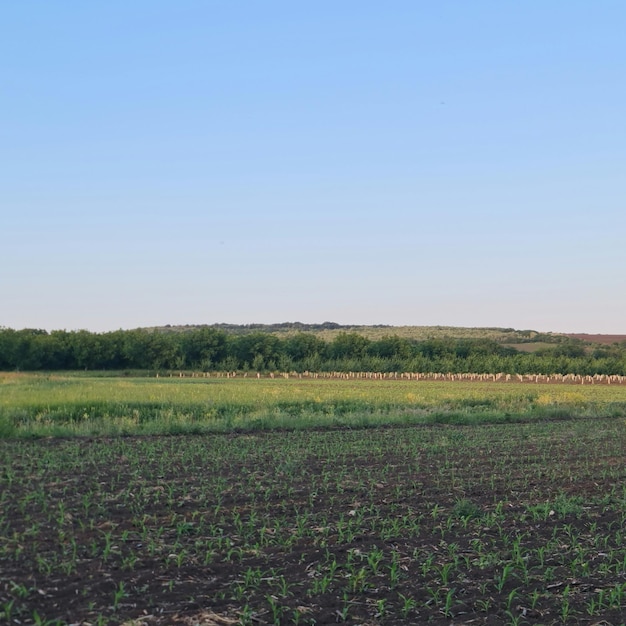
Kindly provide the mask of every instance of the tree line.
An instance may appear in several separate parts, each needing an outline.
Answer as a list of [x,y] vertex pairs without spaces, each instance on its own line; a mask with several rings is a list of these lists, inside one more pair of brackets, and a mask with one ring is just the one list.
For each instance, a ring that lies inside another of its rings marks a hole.
[[310,371],[486,373],[533,374],[626,375],[626,343],[588,348],[581,341],[571,340],[531,353],[523,352],[489,339],[438,338],[419,341],[391,335],[373,341],[358,333],[341,332],[332,341],[325,341],[312,333],[301,332],[283,338],[262,331],[234,335],[209,326],[180,333],[172,333],[139,329],[97,333],[59,330],[51,331],[33,329],[17,330],[0,327],[0,371],[98,370],[203,371]]

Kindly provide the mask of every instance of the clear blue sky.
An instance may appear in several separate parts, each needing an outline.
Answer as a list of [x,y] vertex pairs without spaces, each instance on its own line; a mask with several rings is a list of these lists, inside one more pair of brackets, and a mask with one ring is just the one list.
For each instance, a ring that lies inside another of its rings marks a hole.
[[0,21],[0,327],[107,330],[162,324],[242,323],[283,321],[512,327],[548,331],[626,333],[626,1],[563,0],[516,2],[474,0],[332,1],[141,0],[39,1],[1,3]]

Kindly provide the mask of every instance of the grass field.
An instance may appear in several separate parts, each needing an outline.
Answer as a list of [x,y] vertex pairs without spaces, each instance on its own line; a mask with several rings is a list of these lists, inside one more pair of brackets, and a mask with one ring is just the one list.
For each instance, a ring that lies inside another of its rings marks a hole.
[[377,426],[399,424],[503,422],[593,416],[626,416],[626,387],[601,385],[556,385],[507,383],[386,380],[368,380],[177,378],[132,378],[65,375],[0,374],[0,434],[7,436],[44,436],[201,433],[247,430]]
[[397,381],[98,378],[87,376],[10,375],[0,376],[0,414],[8,436],[0,440],[0,624],[125,625],[388,624],[611,624],[626,623],[626,463],[625,389],[621,387],[499,383]]

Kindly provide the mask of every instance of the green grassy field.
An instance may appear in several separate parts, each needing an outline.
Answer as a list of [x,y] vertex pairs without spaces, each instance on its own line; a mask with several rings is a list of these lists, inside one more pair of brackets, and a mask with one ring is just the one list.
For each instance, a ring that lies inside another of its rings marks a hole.
[[4,436],[46,436],[195,433],[246,430],[358,427],[399,424],[508,422],[583,417],[626,417],[626,386],[586,385],[388,380],[370,380],[178,378],[156,378],[92,377],[83,375],[0,374],[0,434]]

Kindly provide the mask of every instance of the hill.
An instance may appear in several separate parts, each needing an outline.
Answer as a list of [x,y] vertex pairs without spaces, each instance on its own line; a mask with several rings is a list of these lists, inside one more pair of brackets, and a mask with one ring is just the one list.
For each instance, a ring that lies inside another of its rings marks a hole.
[[309,324],[298,322],[285,322],[272,324],[248,324],[242,325],[222,323],[209,325],[170,325],[148,329],[163,332],[185,333],[200,328],[212,328],[219,329],[229,334],[240,335],[260,332],[273,334],[281,337],[285,337],[304,332],[313,334],[326,341],[331,341],[341,333],[355,333],[376,341],[386,336],[396,336],[417,341],[442,338],[467,339],[490,339],[499,343],[513,345],[524,351],[531,351],[536,344],[553,344],[567,341],[566,335],[555,333],[542,333],[532,330],[518,330],[511,328],[485,327],[419,326],[365,325],[342,325],[331,321],[318,324]]

